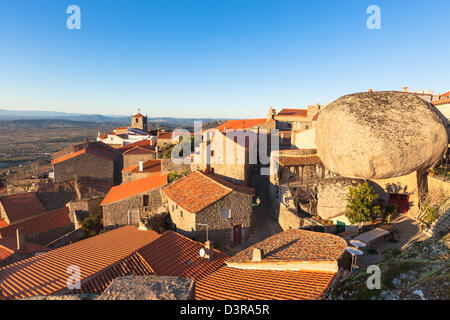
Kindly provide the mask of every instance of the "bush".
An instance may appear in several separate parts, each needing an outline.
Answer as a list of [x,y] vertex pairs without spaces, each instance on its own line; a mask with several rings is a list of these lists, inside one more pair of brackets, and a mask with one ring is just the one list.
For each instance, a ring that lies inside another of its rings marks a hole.
[[378,198],[378,194],[376,194],[373,188],[369,186],[367,182],[358,185],[358,187],[354,187],[350,186],[349,191],[347,198],[347,205],[345,215],[351,223],[359,223],[369,221],[375,219],[381,211],[379,205],[374,205],[374,201]]
[[102,213],[94,215],[89,216],[82,222],[82,226],[81,227],[87,236],[90,237],[97,235],[104,232],[102,222]]

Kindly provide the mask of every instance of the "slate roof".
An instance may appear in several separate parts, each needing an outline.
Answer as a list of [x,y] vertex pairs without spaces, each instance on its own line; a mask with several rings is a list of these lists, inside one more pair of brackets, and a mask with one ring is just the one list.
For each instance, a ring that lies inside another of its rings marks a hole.
[[114,202],[122,200],[139,194],[148,191],[158,188],[167,184],[167,179],[168,175],[166,174],[160,175],[154,174],[147,177],[129,182],[125,183],[112,187],[106,196],[101,203],[101,205],[105,205]]
[[222,198],[233,191],[253,195],[254,190],[250,188],[230,182],[225,179],[212,174],[205,174],[199,171],[194,171],[186,176],[165,188],[166,195],[177,204],[186,210],[192,213],[196,213]]
[[0,201],[5,211],[10,224],[14,224],[18,221],[32,217],[40,214],[46,211],[45,210],[38,198],[36,192],[29,192],[31,193],[16,194],[14,195],[0,196]]
[[301,300],[309,299],[308,300],[320,299],[326,291],[335,276],[336,273],[303,271],[254,270],[247,270],[228,267],[222,267],[217,271],[198,281],[195,288],[195,299],[198,300]]

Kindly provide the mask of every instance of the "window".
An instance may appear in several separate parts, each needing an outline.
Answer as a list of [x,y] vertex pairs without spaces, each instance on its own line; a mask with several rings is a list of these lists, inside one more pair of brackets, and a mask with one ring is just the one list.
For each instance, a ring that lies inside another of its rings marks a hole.
[[224,219],[228,219],[231,218],[231,209],[227,209],[223,210],[222,214],[222,218]]
[[138,123],[138,118],[135,118],[135,122]]
[[180,216],[183,217],[183,212],[184,211],[180,210]]
[[143,198],[143,206],[145,207],[149,206],[149,195],[144,195]]
[[174,205],[172,203],[172,211],[174,211]]

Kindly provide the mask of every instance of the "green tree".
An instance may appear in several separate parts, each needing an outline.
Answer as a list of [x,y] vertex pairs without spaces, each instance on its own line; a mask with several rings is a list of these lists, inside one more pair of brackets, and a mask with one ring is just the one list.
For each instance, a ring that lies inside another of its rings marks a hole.
[[380,212],[380,206],[375,204],[374,201],[380,196],[376,194],[373,188],[369,186],[367,182],[366,182],[354,187],[350,186],[347,198],[347,205],[345,215],[351,223],[359,223],[369,221],[377,217]]
[[88,216],[82,223],[82,228],[85,233],[88,237],[91,237],[99,234],[103,232],[104,232],[102,222],[102,214],[100,213],[101,214],[92,215]]

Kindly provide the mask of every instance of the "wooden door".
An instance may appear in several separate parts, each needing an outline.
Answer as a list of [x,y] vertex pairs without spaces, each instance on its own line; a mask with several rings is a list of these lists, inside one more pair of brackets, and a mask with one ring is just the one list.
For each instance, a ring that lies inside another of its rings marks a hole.
[[240,243],[241,241],[241,225],[237,225],[233,227],[233,243],[236,244]]

